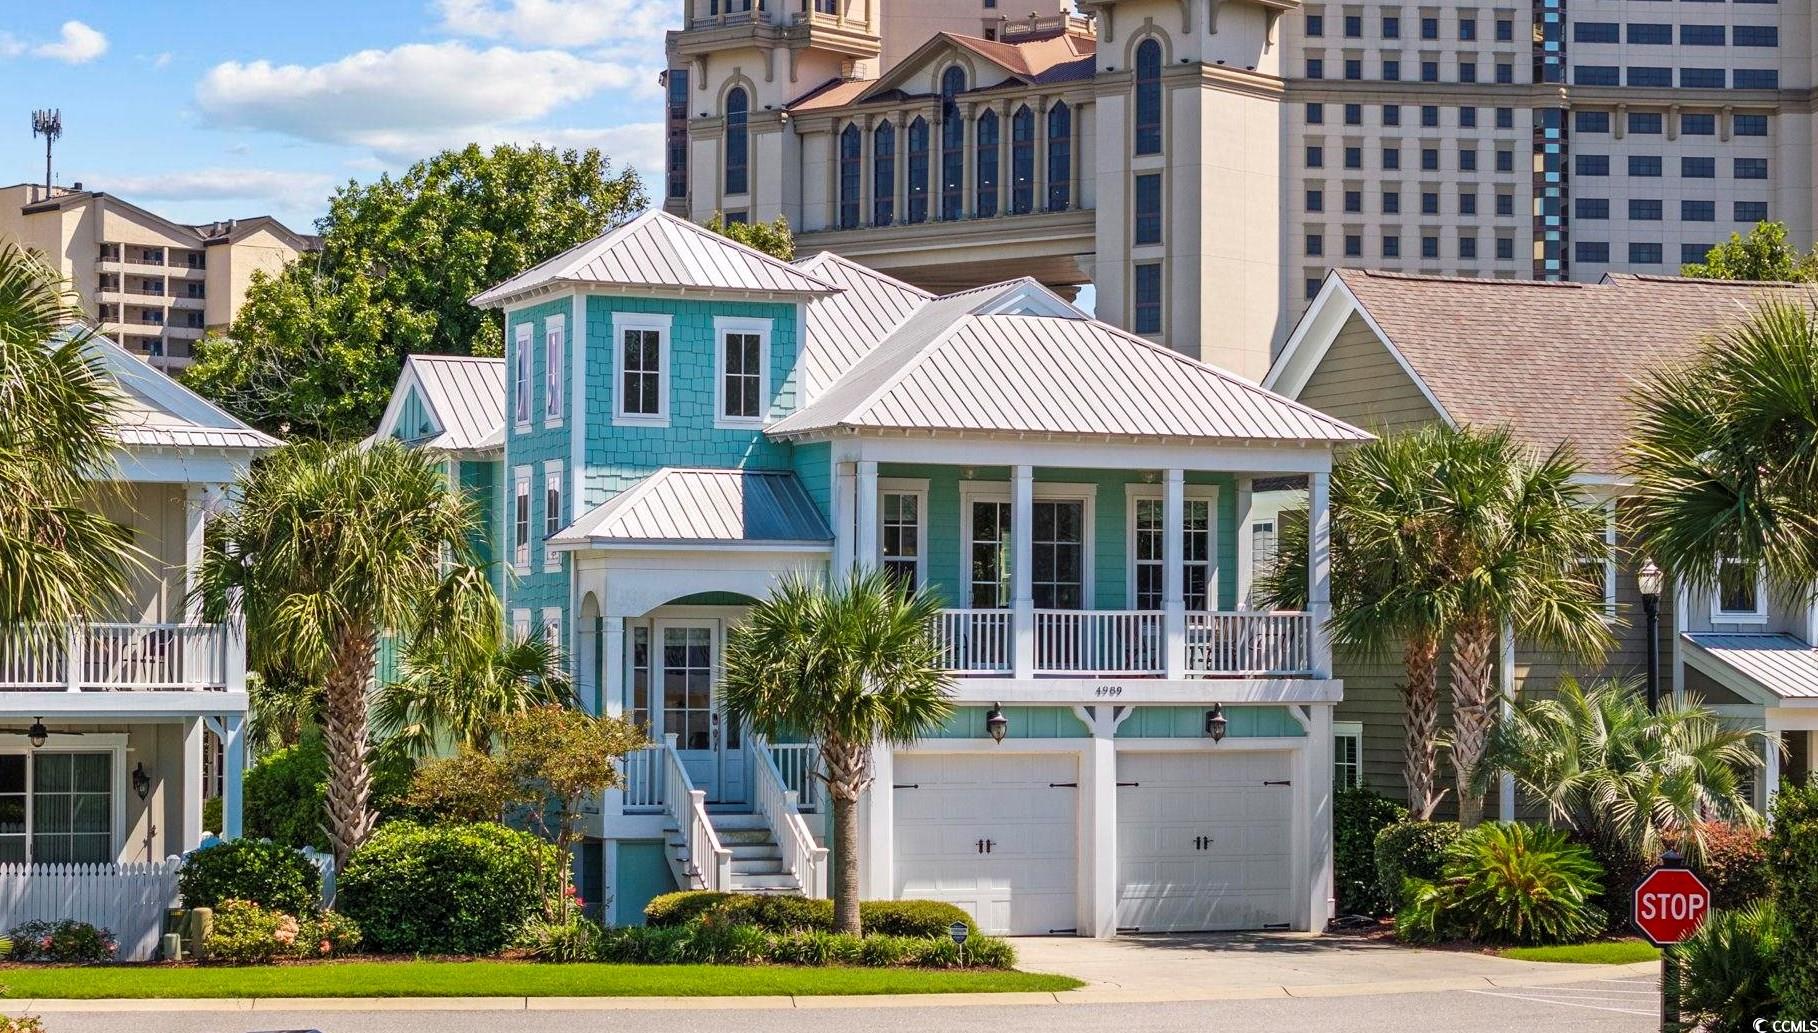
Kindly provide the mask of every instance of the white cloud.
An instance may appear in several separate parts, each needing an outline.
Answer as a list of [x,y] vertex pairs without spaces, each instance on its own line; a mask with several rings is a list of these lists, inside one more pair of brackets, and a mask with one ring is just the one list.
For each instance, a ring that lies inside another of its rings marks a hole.
[[231,61],[214,66],[198,84],[196,98],[202,114],[221,126],[274,131],[312,141],[364,145],[386,153],[421,139],[455,140],[540,118],[559,106],[594,95],[603,89],[631,87],[654,74],[610,61],[593,61],[555,50],[524,51],[501,46],[480,51],[457,41],[359,52],[329,63],[313,66]]
[[86,63],[99,57],[107,51],[109,45],[107,37],[99,31],[80,21],[70,20],[61,25],[59,40],[53,43],[43,43],[31,49],[35,56],[76,64]]
[[24,53],[27,48],[25,43],[9,32],[0,32],[0,57],[14,57]]
[[[527,45],[572,49],[603,44],[618,52],[639,44],[660,44],[666,30],[674,26],[674,0],[437,0],[444,30],[456,35],[489,39],[508,39]],[[654,47],[651,56],[660,56],[660,47]]]
[[649,194],[659,190],[664,166],[663,122],[646,122],[599,128],[581,128],[534,126],[483,126],[454,131],[384,134],[369,141],[376,155],[370,159],[352,159],[346,163],[349,168],[366,173],[398,168],[431,155],[444,148],[477,144],[485,149],[499,144],[540,145],[561,150],[598,147],[610,161],[615,172],[629,166],[638,172]]
[[87,180],[94,185],[135,201],[160,201],[221,200],[260,201],[274,204],[321,203],[331,193],[337,182],[335,177],[321,172],[223,168],[207,168],[152,174],[113,176],[93,175]]
[[169,66],[173,58],[173,54],[168,51],[163,51],[153,56],[149,62],[152,68],[156,70],[161,70]]

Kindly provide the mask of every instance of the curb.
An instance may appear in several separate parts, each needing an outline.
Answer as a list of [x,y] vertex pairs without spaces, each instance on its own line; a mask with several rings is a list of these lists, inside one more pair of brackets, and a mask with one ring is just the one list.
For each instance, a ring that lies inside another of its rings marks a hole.
[[1166,992],[1087,988],[1056,992],[953,993],[826,996],[671,997],[465,997],[390,998],[36,999],[22,1002],[24,1014],[88,1012],[243,1012],[350,1011],[394,1012],[449,1011],[605,1011],[833,1009],[1189,1003],[1226,1000],[1326,998],[1545,986],[1614,977],[1651,977],[1659,971],[1655,961],[1623,965],[1558,964],[1559,972],[1536,972],[1513,976],[1482,976],[1290,986],[1275,985]]

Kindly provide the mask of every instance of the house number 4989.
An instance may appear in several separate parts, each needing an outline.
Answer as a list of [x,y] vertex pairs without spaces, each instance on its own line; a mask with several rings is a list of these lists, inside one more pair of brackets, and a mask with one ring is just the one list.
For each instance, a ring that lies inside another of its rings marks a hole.
[[1121,695],[1125,689],[1120,685],[1108,685],[1106,686],[1100,686],[1095,689],[1096,696],[1101,697],[1116,697]]

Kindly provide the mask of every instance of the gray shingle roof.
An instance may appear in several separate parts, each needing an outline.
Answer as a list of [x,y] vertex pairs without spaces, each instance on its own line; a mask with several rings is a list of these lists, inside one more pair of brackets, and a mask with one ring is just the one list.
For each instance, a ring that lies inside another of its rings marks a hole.
[[549,539],[552,546],[639,545],[734,546],[760,544],[795,544],[813,548],[825,547],[834,537],[817,508],[792,472],[727,469],[663,468],[585,514]]

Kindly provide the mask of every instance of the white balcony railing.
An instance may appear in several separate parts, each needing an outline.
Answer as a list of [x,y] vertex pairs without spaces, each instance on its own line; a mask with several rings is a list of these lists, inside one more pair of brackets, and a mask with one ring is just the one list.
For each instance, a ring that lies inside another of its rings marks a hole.
[[1315,668],[1312,655],[1313,614],[1302,612],[1190,613],[1187,618],[1187,667],[1190,672],[1231,676],[1311,675]]
[[[1159,610],[1035,610],[1031,612],[1033,647],[1032,675],[1046,676],[1156,677],[1168,673],[1170,647],[1167,614]],[[1175,646],[1185,653],[1175,668],[1189,677],[1310,677],[1316,673],[1313,615],[1302,612],[1205,612],[1184,614],[1184,639]],[[1015,673],[1017,630],[1014,609],[947,609],[935,621],[934,634],[945,669],[955,674],[1008,676]]]
[[1164,672],[1163,611],[1079,610],[1035,610],[1035,665],[1037,672],[1057,674],[1094,674],[1132,676],[1158,675]]
[[1006,673],[1011,670],[1013,648],[1012,611],[1005,609],[946,609],[936,618],[935,637],[941,648],[942,663],[947,670],[957,673]]
[[225,624],[162,624],[96,623],[69,627],[29,629],[0,644],[0,691],[182,691],[243,689],[243,658],[229,653],[242,648]]

